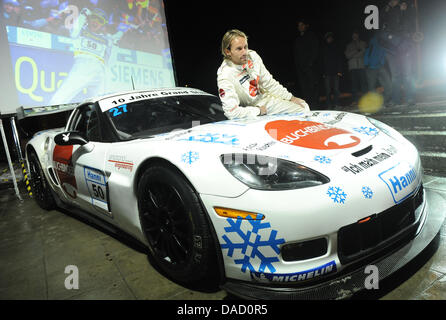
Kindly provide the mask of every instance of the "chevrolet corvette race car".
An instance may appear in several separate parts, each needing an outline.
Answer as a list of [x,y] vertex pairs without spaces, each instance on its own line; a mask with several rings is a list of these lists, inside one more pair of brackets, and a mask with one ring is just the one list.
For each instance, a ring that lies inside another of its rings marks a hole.
[[36,134],[27,144],[26,151],[33,195],[38,205],[45,209],[64,207],[81,212],[113,229],[119,230],[144,244],[152,260],[166,276],[181,283],[204,281],[218,275],[222,288],[241,297],[252,298],[336,298],[350,295],[364,286],[364,267],[372,263],[380,269],[380,279],[392,273],[420,252],[433,238],[440,227],[429,227],[428,198],[422,184],[422,169],[417,149],[394,129],[376,120],[357,114],[333,111],[325,111],[257,117],[250,119],[228,120],[224,117],[219,98],[196,89],[186,88],[125,92],[87,101],[74,109],[65,127]]

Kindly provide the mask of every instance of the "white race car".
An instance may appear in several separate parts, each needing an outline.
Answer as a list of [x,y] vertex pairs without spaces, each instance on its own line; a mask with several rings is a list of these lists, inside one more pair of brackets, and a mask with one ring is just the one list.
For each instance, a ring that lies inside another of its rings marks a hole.
[[[385,124],[358,114],[330,111],[257,117],[249,120],[225,120],[219,98],[196,89],[175,88],[121,93],[87,101],[74,109],[65,128],[36,134],[27,145],[26,152],[34,198],[41,208],[66,207],[83,213],[116,230],[123,231],[146,246],[152,259],[167,276],[181,283],[188,283],[218,278],[222,288],[244,298],[336,298],[349,296],[364,286],[365,266],[373,264],[379,269],[381,279],[392,273],[423,250],[442,226],[428,228],[428,198],[422,186],[422,169],[417,149],[400,134]],[[429,236],[423,235],[424,229],[429,229]]]

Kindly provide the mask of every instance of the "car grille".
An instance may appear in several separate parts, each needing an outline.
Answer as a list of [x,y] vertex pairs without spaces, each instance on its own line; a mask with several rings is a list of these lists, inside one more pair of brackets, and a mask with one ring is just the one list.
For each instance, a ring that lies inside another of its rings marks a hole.
[[403,240],[410,239],[415,235],[419,222],[419,217],[416,217],[416,210],[423,202],[423,196],[424,194],[422,184],[417,192],[412,196],[401,203],[380,213],[368,217],[350,225],[342,227],[338,232],[338,255],[341,263],[346,264],[377,253],[394,246]]

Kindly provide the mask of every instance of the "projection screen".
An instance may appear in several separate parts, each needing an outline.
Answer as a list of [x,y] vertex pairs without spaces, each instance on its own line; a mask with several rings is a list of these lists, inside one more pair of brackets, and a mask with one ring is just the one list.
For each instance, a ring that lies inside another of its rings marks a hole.
[[18,107],[50,106],[80,102],[88,98],[124,90],[169,87],[176,86],[167,31],[163,0],[0,0],[2,3],[0,21],[0,73],[0,87],[1,91],[0,110],[3,114],[14,113]]

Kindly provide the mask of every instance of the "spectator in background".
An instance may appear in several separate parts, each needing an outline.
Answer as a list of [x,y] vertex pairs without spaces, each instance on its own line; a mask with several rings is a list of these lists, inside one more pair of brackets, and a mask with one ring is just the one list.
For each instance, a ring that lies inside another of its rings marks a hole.
[[[381,16],[380,19],[382,25],[382,29],[386,30],[389,33],[395,32],[400,28],[401,18],[400,20],[401,15],[400,4],[400,0],[390,0],[384,8],[385,9],[380,11]],[[389,38],[390,41],[393,38]]]
[[358,99],[358,93],[360,90],[363,94],[367,92],[367,81],[365,71],[364,60],[364,56],[367,46],[366,42],[361,40],[358,31],[354,31],[352,35],[352,40],[347,46],[345,51],[345,55],[348,61],[348,68],[350,73],[351,79],[351,86],[353,102],[352,105],[357,105]]
[[[342,63],[343,59],[340,51],[335,41],[334,35],[331,31],[325,34],[325,44],[323,48],[322,57],[322,75],[324,80],[326,99],[325,107],[330,108],[335,108],[339,103],[339,81],[342,76]],[[330,97],[333,92],[333,99]]]
[[[401,81],[401,83],[404,88],[406,105],[415,105],[415,86],[416,78],[415,74],[416,56],[416,47],[413,38],[416,31],[415,23],[414,8],[412,3],[409,7],[408,1],[402,1],[400,5],[401,15],[402,41],[399,52],[400,60],[400,68],[396,81]],[[401,86],[397,86],[397,92],[393,93],[395,99],[400,99]]]
[[16,26],[22,26],[23,22],[23,20],[21,14],[21,9],[20,3],[16,0],[3,0],[3,12],[2,17],[5,21],[7,25]]
[[414,64],[414,44],[412,40],[412,36],[415,32],[415,20],[413,14],[412,6],[409,8],[407,1],[391,0],[385,8],[381,18],[382,26],[382,32],[380,38],[380,43],[386,50],[386,55],[391,75],[392,87],[392,97],[390,105],[402,104],[402,97],[401,92],[402,86],[404,86],[406,95],[406,102],[411,105],[414,101],[415,88],[412,68]]
[[379,82],[384,88],[384,104],[389,105],[391,98],[391,79],[386,67],[386,51],[379,43],[377,34],[375,34],[370,41],[365,53],[364,58],[364,64],[366,68],[366,73],[369,91],[373,93],[376,89]]
[[298,20],[298,33],[294,43],[294,58],[296,69],[298,84],[300,90],[300,94],[305,101],[307,101],[310,106],[319,104],[318,85],[317,61],[319,53],[319,42],[315,34],[309,30],[309,24],[304,19]]
[[[41,30],[45,32],[53,33],[65,36],[69,36],[69,29],[65,27],[65,22],[66,18],[70,15],[71,11],[68,7],[69,3],[66,1],[62,2],[56,1],[51,2],[47,2],[47,7],[41,9],[48,9],[40,12],[45,12],[44,17],[46,16],[48,17],[44,19],[40,19],[40,22],[44,24],[41,25]],[[38,20],[34,22],[34,28],[37,28],[38,24],[39,23],[35,24]],[[41,2],[41,6],[44,4]],[[46,23],[44,22],[42,20],[46,21]]]

